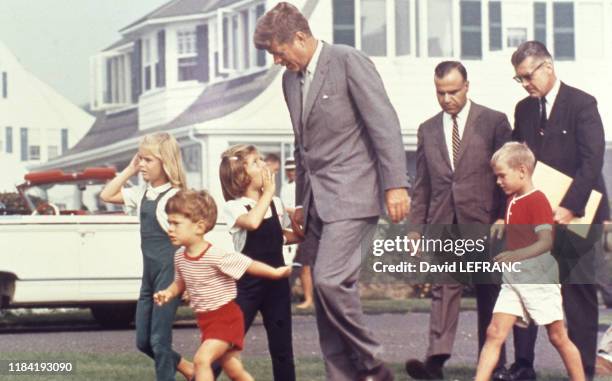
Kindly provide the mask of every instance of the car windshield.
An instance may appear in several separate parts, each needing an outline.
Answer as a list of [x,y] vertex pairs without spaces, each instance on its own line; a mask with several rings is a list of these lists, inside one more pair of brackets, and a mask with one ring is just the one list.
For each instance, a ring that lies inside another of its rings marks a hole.
[[64,183],[46,184],[29,187],[24,193],[34,208],[38,208],[42,204],[51,204],[57,207],[60,212],[67,211],[79,211],[90,214],[110,212],[122,209],[100,201],[99,195],[105,184],[94,183],[88,184],[84,182],[78,183]]

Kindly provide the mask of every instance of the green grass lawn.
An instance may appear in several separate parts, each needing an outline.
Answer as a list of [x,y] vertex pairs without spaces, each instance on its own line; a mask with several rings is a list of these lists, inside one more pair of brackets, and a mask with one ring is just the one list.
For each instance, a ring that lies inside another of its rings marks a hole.
[[[86,354],[64,353],[0,353],[0,360],[21,360],[70,361],[76,366],[72,374],[54,375],[45,374],[10,376],[6,375],[5,369],[0,369],[0,378],[4,381],[81,380],[141,381],[154,379],[152,362],[146,357],[137,353],[113,354]],[[296,363],[297,380],[312,381],[324,380],[324,369],[321,359],[315,358],[297,358]],[[270,381],[272,377],[269,358],[245,358],[244,363],[246,368],[256,380]],[[475,371],[473,367],[467,366],[457,366],[446,369],[446,380],[468,381],[472,379]],[[559,373],[545,373],[539,372],[538,381],[558,381],[568,379]],[[395,372],[396,381],[409,380],[403,370],[403,364],[390,364]],[[598,381],[610,380],[612,378],[603,378],[599,377]],[[223,375],[219,380],[228,381]],[[182,380],[181,376],[177,374],[177,380]]]
[[[17,360],[72,361],[76,369],[72,374],[54,375],[45,374],[9,376],[0,367],[0,380],[30,381],[53,380],[98,380],[129,381],[154,380],[154,374],[151,360],[136,352],[115,354],[49,353],[0,353],[0,360]],[[0,316],[0,327],[21,326],[34,326],[40,324],[61,325],[94,324],[94,320],[88,310],[73,309],[63,312],[27,313],[16,316],[9,311]],[[430,312],[430,299],[408,299],[396,300],[384,299],[378,300],[363,300],[364,311],[369,314],[420,312]],[[324,368],[321,358],[301,357],[296,360],[297,380],[316,381],[324,379]],[[245,366],[256,379],[267,381],[272,380],[270,361],[268,357],[249,357],[244,359]],[[472,379],[475,370],[473,366],[449,367],[446,373],[448,380],[467,381]],[[560,374],[539,372],[539,381],[557,381],[567,379]],[[397,381],[409,380],[403,370],[403,364],[397,363],[391,365],[395,371]],[[600,316],[600,325],[612,324],[612,310],[602,310]],[[187,307],[180,307],[177,319],[187,321],[193,318],[191,310]],[[475,300],[471,298],[463,298],[462,303],[462,310],[475,310]],[[293,310],[298,315],[312,314],[313,310]],[[596,381],[612,381],[612,377],[600,378]],[[229,381],[224,376],[221,381]],[[178,375],[176,380],[183,380]]]

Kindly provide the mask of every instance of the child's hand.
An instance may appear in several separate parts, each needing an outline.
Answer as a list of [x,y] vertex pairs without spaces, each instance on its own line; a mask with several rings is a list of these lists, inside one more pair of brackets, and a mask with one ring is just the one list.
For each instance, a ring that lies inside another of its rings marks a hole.
[[153,298],[155,302],[158,306],[161,306],[168,302],[172,299],[172,295],[170,291],[166,290],[161,290],[163,291],[159,291],[153,295]]
[[505,227],[504,220],[500,219],[499,219],[495,221],[495,223],[491,226],[490,231],[490,235],[492,239],[499,239],[503,238]]
[[191,299],[190,296],[189,292],[186,290],[185,290],[182,295],[181,300],[186,303],[189,303]]
[[523,258],[514,251],[505,251],[501,253],[494,257],[495,262],[509,263],[518,262],[522,260]]
[[262,172],[263,182],[263,192],[266,193],[270,194],[274,194],[276,190],[275,180],[275,176],[269,168],[265,167]]
[[275,269],[275,275],[279,278],[277,279],[287,278],[291,275],[292,269],[292,267],[290,266],[282,266]]
[[133,173],[134,174],[138,173],[140,167],[139,162],[140,164],[140,156],[138,152],[133,156],[127,168],[129,168],[129,171]]

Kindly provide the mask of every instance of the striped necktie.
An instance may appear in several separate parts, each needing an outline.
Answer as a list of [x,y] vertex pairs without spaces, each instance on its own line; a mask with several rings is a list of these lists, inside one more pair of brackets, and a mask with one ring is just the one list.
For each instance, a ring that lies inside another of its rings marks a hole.
[[452,153],[453,167],[456,168],[458,159],[461,140],[459,133],[458,125],[457,120],[457,115],[452,115],[453,128],[452,129]]

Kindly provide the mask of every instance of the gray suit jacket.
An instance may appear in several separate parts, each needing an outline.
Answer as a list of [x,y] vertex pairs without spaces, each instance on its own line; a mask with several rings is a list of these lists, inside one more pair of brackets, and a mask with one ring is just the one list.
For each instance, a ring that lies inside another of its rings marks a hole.
[[498,218],[503,218],[505,206],[505,196],[496,184],[496,179],[489,162],[494,152],[511,139],[511,127],[504,113],[495,111],[472,102],[463,133],[457,165],[453,173],[449,154],[445,140],[443,126],[443,112],[439,113],[419,126],[417,149],[417,171],[409,220],[412,224],[452,224],[454,215],[460,224],[471,223],[488,224],[493,222]]
[[306,217],[312,194],[320,220],[327,222],[375,216],[382,214],[380,183],[386,189],[408,186],[406,163],[398,117],[389,100],[380,77],[373,64],[367,56],[352,47],[324,44],[319,59],[302,114],[301,85],[298,73],[286,71],[283,76],[283,91],[290,114],[295,136],[296,184],[296,205],[303,205]]

